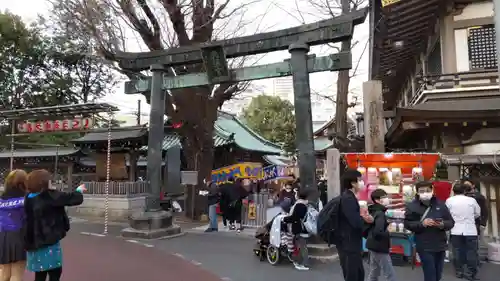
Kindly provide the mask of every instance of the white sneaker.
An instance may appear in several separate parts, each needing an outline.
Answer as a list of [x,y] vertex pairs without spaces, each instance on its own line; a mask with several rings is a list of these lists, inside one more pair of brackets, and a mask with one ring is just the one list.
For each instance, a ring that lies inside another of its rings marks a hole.
[[293,262],[295,268],[298,270],[304,271],[309,270],[309,268],[294,262],[294,264]]

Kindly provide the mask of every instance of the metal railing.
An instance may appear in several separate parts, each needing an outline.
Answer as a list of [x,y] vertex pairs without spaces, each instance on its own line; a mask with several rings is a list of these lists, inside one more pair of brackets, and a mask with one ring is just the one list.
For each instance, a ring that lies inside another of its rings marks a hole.
[[408,104],[413,105],[421,103],[426,94],[424,91],[450,89],[465,88],[489,86],[498,86],[499,83],[497,70],[476,70],[465,72],[449,73],[433,75],[417,76],[416,80],[417,84],[417,89]]
[[[148,187],[146,182],[110,182],[109,184],[108,191],[110,195],[133,196],[142,195],[148,193]],[[92,182],[81,182],[83,185],[84,183],[87,190],[84,194],[91,195],[106,195],[106,182],[96,182],[90,181]]]
[[249,218],[249,205],[244,205],[242,211],[242,225],[245,227],[259,227],[265,225],[267,221],[267,215],[266,217],[268,205],[269,193],[267,192],[260,192],[262,193],[250,194],[248,197],[249,204],[254,203],[256,208],[255,213],[255,218]]

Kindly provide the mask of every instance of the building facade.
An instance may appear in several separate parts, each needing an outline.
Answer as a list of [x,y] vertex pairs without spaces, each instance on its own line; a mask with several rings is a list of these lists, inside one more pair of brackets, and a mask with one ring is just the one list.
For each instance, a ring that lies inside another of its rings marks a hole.
[[382,7],[382,0],[371,0],[372,12],[371,18],[372,46],[370,56],[370,79],[382,81],[386,126],[386,146],[389,151],[423,151],[443,153],[443,159],[448,165],[448,179],[454,180],[464,177],[471,177],[481,181],[481,191],[488,199],[491,222],[488,229],[490,234],[498,236],[499,230],[500,206],[494,198],[500,193],[500,171],[495,164],[496,155],[500,148],[500,97],[493,8],[493,2],[481,0],[429,0],[397,1]]

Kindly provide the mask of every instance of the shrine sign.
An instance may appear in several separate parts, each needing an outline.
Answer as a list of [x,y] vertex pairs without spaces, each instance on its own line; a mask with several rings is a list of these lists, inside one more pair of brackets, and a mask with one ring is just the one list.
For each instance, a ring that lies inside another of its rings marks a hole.
[[28,121],[21,123],[17,124],[17,129],[19,133],[36,133],[47,132],[70,131],[75,131],[91,129],[93,126],[93,118],[71,118],[73,119],[57,120],[45,120],[33,122]]

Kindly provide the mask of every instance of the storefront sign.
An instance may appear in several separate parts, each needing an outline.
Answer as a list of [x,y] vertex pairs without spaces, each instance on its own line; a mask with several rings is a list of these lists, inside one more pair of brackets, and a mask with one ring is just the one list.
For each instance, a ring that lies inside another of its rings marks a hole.
[[277,178],[286,177],[286,167],[282,166],[274,165],[270,166],[268,166],[263,168],[263,180],[265,181],[272,180]]
[[241,163],[225,167],[212,171],[212,181],[219,184],[226,182],[231,178],[248,178],[253,179],[260,178],[262,173],[262,168],[260,163]]
[[21,133],[52,132],[63,131],[74,131],[90,129],[93,127],[93,122],[92,118],[72,118],[74,119],[56,120],[49,120],[33,122],[24,122],[17,125],[18,132]]

